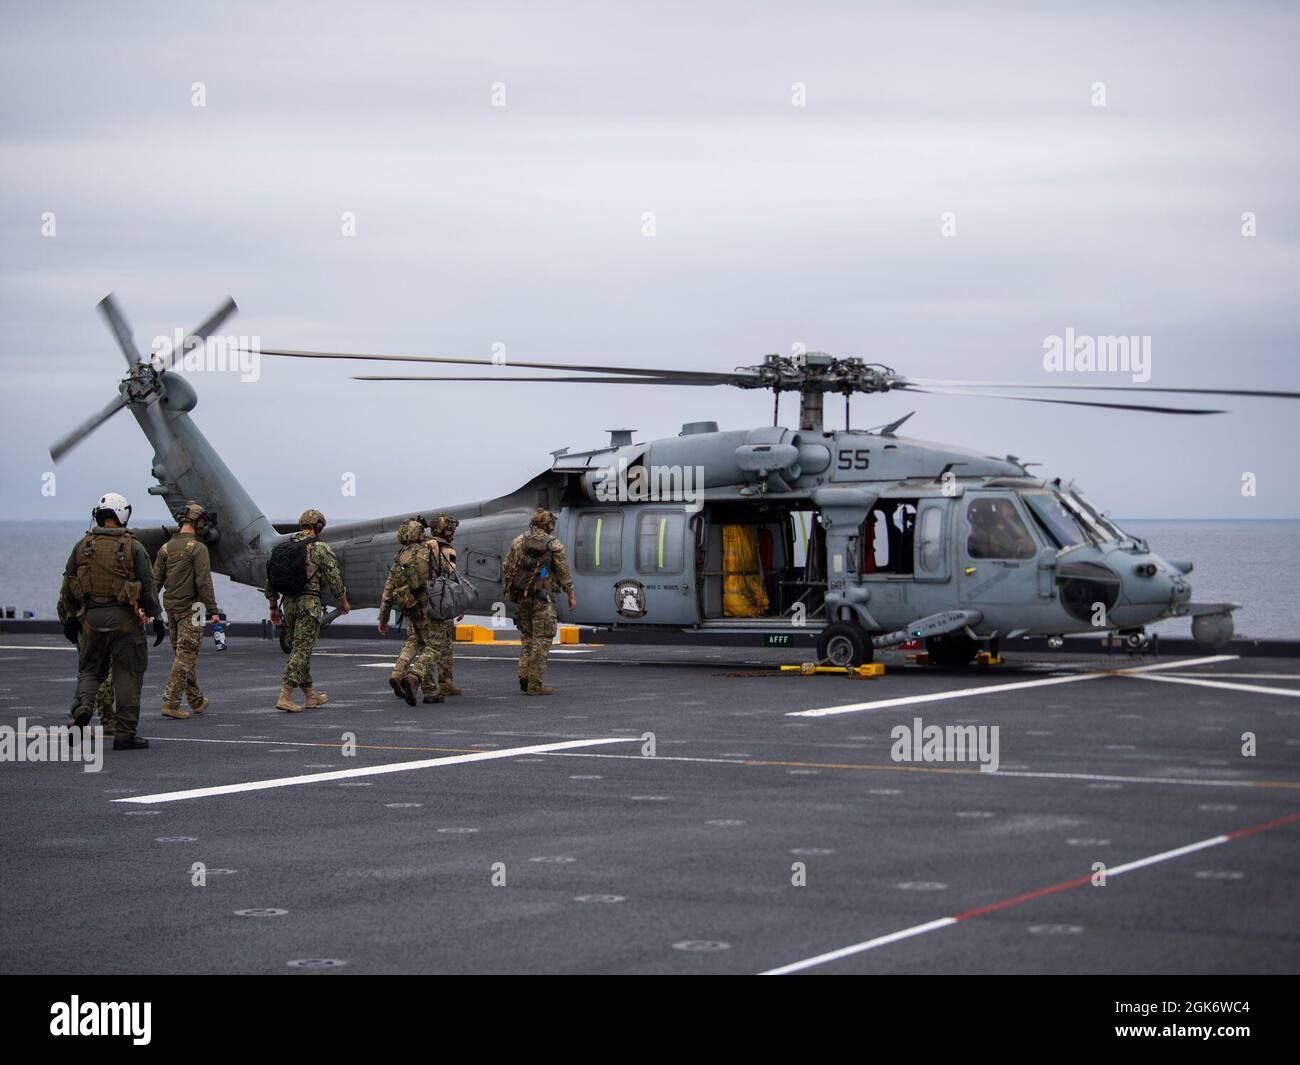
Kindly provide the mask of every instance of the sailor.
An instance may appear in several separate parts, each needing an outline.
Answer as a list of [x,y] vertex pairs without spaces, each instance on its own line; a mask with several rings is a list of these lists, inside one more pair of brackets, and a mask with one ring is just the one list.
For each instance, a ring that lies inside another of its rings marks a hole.
[[72,721],[80,728],[88,724],[94,714],[96,693],[111,671],[116,709],[114,750],[148,748],[148,741],[137,735],[142,681],[148,665],[147,643],[143,629],[147,620],[161,615],[147,550],[126,528],[133,508],[120,493],[111,492],[101,496],[92,509],[93,527],[75,544],[67,563],[60,595],[82,626],[78,646],[78,680]]

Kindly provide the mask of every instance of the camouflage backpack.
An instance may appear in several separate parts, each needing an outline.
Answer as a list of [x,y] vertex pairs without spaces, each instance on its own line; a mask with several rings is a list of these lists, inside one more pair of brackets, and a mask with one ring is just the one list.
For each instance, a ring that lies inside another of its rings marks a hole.
[[503,566],[503,580],[505,593],[515,602],[530,597],[536,592],[545,592],[552,562],[552,547],[556,537],[533,527],[521,537],[517,545],[513,545]]
[[400,548],[391,568],[394,579],[391,599],[394,606],[403,612],[408,613],[419,605],[430,579],[440,571],[440,567],[434,559],[432,548],[424,543],[407,543]]
[[75,581],[82,603],[88,606],[103,606],[115,603],[135,606],[142,589],[141,582],[135,578],[133,549],[134,541],[130,533],[112,534],[93,529],[84,538],[78,552]]

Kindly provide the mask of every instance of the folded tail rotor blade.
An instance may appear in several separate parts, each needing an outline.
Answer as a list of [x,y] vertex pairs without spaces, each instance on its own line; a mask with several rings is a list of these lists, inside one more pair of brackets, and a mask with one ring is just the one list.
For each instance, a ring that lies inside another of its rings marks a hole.
[[112,292],[99,301],[98,308],[113,333],[129,367],[133,369],[141,360],[129,325],[117,304]]
[[56,463],[68,452],[119,410],[126,406],[128,401],[124,396],[119,395],[102,409],[53,443],[50,448],[50,455]]
[[183,340],[180,351],[171,351],[165,361],[164,369],[173,369],[184,352],[200,345],[223,325],[225,321],[239,311],[232,297],[227,297],[225,301],[189,334]]

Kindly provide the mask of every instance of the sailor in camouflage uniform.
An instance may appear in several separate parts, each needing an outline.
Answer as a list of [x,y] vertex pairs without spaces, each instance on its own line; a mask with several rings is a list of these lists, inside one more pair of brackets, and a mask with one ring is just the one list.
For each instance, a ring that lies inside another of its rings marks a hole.
[[174,654],[173,667],[163,690],[161,714],[165,717],[183,720],[191,715],[182,708],[182,700],[187,697],[192,713],[201,715],[210,705],[197,683],[197,661],[205,625],[219,613],[215,600],[208,548],[195,534],[207,527],[208,517],[202,506],[192,501],[177,515],[178,531],[159,551],[153,565],[153,578],[162,593],[170,641]]
[[507,594],[516,602],[515,624],[521,635],[521,653],[518,668],[518,677],[521,691],[534,696],[552,694],[554,690],[542,684],[552,641],[557,629],[557,619],[550,593],[562,590],[567,594],[569,609],[574,611],[577,605],[571,573],[568,566],[564,546],[553,534],[557,520],[549,511],[540,508],[531,515],[529,531],[515,538],[503,563],[503,578]]
[[304,511],[299,520],[300,531],[291,538],[299,542],[311,541],[307,549],[307,587],[301,594],[284,596],[282,604],[277,607],[280,596],[268,584],[263,590],[271,606],[271,620],[274,625],[284,624],[291,641],[291,651],[282,679],[282,687],[275,707],[286,712],[299,712],[304,708],[293,701],[294,688],[301,687],[305,696],[305,708],[314,709],[328,702],[327,693],[315,691],[311,675],[311,655],[318,637],[324,610],[320,599],[323,585],[339,600],[341,615],[350,612],[350,605],[336,557],[331,547],[318,538],[327,523],[321,511],[312,508]]
[[[453,651],[457,619],[448,619],[441,621],[433,620],[433,640],[437,674],[437,686],[443,696],[461,695],[462,690],[454,684],[453,671],[454,664]],[[452,543],[459,522],[449,515],[439,514],[430,525],[433,542],[441,555],[444,565],[453,571],[456,567],[457,555]]]
[[436,541],[425,539],[423,520],[415,518],[402,522],[397,532],[398,552],[390,569],[380,600],[378,630],[381,635],[387,635],[390,613],[395,609],[403,611],[409,630],[409,635],[394,665],[389,682],[395,694],[414,707],[416,691],[423,688],[423,703],[442,703],[443,697],[439,685],[434,643],[434,622],[427,614],[427,580],[441,570]]
[[157,618],[162,612],[157,600],[147,550],[126,528],[133,508],[119,493],[106,493],[91,510],[96,525],[75,545],[66,564],[60,595],[66,617],[79,621],[81,629],[78,641],[78,679],[73,716],[74,726],[85,727],[94,715],[97,696],[111,670],[115,705],[114,750],[148,748],[148,741],[137,736],[141,688],[149,657],[143,627],[147,618]]

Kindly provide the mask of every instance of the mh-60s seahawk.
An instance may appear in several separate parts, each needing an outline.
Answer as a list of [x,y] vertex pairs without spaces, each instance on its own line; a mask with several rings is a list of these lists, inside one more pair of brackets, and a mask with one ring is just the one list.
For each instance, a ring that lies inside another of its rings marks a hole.
[[[839,665],[868,663],[875,650],[920,638],[940,665],[968,663],[982,641],[1088,632],[1119,632],[1140,646],[1145,624],[1188,615],[1197,644],[1215,650],[1232,639],[1234,603],[1193,603],[1189,561],[1167,561],[1115,524],[1074,485],[1033,476],[1021,460],[899,437],[904,418],[869,431],[848,428],[848,403],[852,394],[887,392],[959,394],[1178,415],[1215,415],[1218,410],[1009,395],[992,388],[1179,393],[1300,398],[1300,392],[936,381],[904,377],[881,365],[814,352],[798,357],[770,355],[757,365],[719,372],[513,361],[501,368],[488,359],[357,354],[261,348],[264,356],[494,366],[491,376],[367,375],[365,381],[605,383],[767,389],[775,394],[773,425],[725,432],[711,421],[688,423],[677,436],[637,444],[630,430],[613,430],[606,446],[553,452],[551,467],[511,493],[481,502],[421,507],[393,516],[329,525],[324,537],[335,548],[354,606],[377,606],[402,520],[441,511],[458,518],[457,546],[463,569],[478,589],[475,613],[508,615],[501,584],[501,560],[538,505],[557,513],[557,534],[569,549],[579,609],[557,602],[560,621],[598,627],[657,627],[692,632],[706,643],[712,633],[742,631],[764,636],[816,630],[820,657]],[[142,357],[111,294],[99,305],[129,365],[114,401],[50,447],[55,461],[121,408],[129,408],[154,449],[151,494],[160,495],[173,515],[193,498],[214,516],[207,535],[214,569],[243,584],[261,587],[270,549],[295,527],[268,521],[190,418],[198,395],[176,371],[179,356],[204,344],[237,309],[230,299],[164,357]],[[779,426],[780,396],[787,392],[800,395],[799,429]],[[844,395],[846,428],[823,427],[825,396]],[[136,531],[153,552],[171,531],[165,527]],[[513,369],[571,371],[558,375],[517,377]]]

